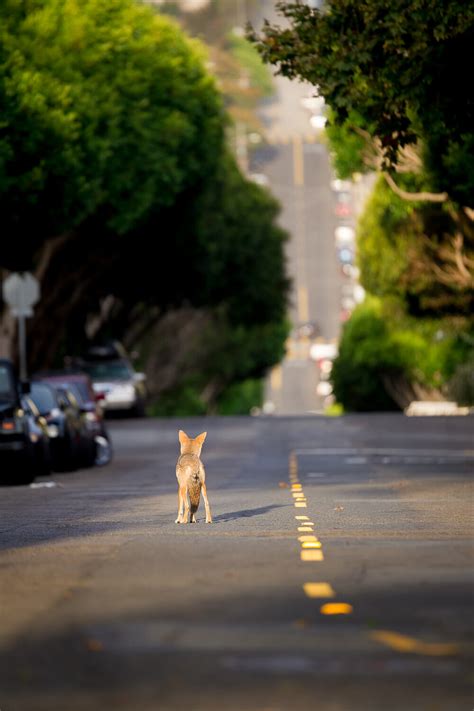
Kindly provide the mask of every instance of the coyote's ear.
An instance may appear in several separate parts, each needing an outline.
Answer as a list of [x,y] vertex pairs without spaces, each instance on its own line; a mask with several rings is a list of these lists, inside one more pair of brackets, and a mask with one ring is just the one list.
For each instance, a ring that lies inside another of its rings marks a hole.
[[207,432],[203,432],[195,438],[195,441],[199,443],[198,444],[202,445],[204,442],[206,438]]
[[179,430],[179,440],[180,444],[184,444],[189,441],[189,438],[183,430]]

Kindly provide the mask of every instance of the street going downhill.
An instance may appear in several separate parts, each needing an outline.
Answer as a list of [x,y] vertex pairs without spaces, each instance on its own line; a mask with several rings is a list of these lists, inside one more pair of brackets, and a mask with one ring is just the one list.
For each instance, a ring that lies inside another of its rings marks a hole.
[[[108,467],[54,475],[28,486],[1,489],[1,627],[0,708],[4,711],[71,711],[110,709],[153,711],[183,708],[239,711],[429,709],[456,711],[470,708],[469,664],[473,614],[472,583],[472,418],[414,418],[381,414],[326,418],[191,418],[176,420],[118,420],[110,423],[116,458]],[[202,455],[213,520],[206,526],[202,496],[195,524],[176,524],[176,466],[179,428],[192,437],[208,431]]]

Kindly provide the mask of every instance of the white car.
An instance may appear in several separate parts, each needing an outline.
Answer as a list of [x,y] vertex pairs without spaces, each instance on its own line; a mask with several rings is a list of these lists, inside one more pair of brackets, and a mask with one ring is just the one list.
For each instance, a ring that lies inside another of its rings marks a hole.
[[106,411],[126,411],[140,416],[144,414],[145,400],[146,396],[145,375],[134,371],[129,362],[124,359],[109,360],[83,363],[82,368],[91,378],[96,395],[101,401]]

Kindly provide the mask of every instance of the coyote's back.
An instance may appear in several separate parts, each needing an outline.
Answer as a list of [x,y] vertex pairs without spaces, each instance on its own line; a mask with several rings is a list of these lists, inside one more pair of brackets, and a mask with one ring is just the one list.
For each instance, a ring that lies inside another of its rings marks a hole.
[[187,523],[191,513],[191,523],[196,522],[195,514],[198,508],[202,490],[206,511],[206,522],[211,524],[212,520],[205,483],[205,470],[200,457],[202,446],[206,437],[206,431],[193,439],[189,437],[180,429],[179,438],[181,453],[176,464],[176,474],[178,482],[178,515],[175,523]]

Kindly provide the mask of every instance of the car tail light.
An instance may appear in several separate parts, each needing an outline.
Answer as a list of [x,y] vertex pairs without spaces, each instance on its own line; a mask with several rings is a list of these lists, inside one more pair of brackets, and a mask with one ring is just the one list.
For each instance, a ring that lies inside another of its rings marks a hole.
[[1,425],[2,430],[7,431],[11,431],[15,430],[15,422],[13,421],[3,421]]

